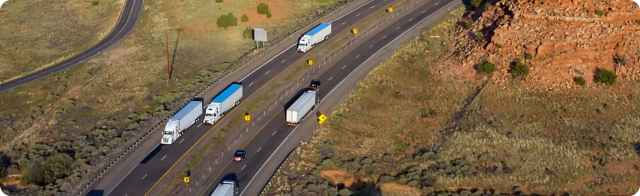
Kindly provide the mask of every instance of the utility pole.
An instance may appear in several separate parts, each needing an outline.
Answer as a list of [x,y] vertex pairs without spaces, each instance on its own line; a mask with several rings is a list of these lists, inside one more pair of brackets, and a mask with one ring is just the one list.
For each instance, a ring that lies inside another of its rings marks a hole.
[[169,31],[168,31],[165,33],[166,37],[166,52],[167,68],[168,80],[171,80],[172,78],[173,65],[172,65],[170,57],[169,44]]

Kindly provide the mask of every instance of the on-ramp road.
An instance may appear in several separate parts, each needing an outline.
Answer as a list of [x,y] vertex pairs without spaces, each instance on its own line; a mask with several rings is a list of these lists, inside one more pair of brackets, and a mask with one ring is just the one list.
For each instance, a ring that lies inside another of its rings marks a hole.
[[47,67],[28,74],[28,75],[13,79],[4,83],[0,84],[0,92],[6,91],[31,81],[45,77],[50,74],[55,73],[84,62],[95,55],[113,45],[126,36],[134,27],[136,22],[141,14],[143,5],[143,0],[127,0],[120,16],[116,24],[110,33],[102,40],[99,43],[85,51],[61,62],[52,66]]

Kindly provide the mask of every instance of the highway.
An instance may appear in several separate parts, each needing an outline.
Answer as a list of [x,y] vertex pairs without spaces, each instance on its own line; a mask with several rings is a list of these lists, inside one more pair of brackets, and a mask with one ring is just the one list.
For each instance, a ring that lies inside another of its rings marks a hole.
[[[112,191],[104,190],[107,195],[144,195],[154,184],[179,158],[184,153],[203,135],[208,131],[216,131],[210,126],[203,125],[190,128],[185,133],[185,135],[181,136],[177,143],[170,145],[158,145],[130,174],[121,174],[125,177]],[[244,84],[244,96],[248,97],[274,76],[286,69],[289,64],[301,58],[304,54],[298,53],[293,45],[292,46],[258,68],[239,81]],[[382,0],[375,0],[361,7],[341,18],[333,22],[333,32],[338,32],[350,26],[373,12],[388,3],[388,1]]]
[[0,92],[7,91],[21,85],[47,76],[50,74],[55,73],[84,62],[94,56],[105,50],[125,37],[134,27],[143,10],[143,0],[127,0],[120,16],[116,24],[110,33],[96,45],[74,56],[54,65],[35,71],[24,76],[10,80],[1,84],[0,85]]
[[[393,25],[388,27],[365,42],[348,54],[334,66],[317,78],[321,83],[318,97],[322,99],[341,81],[353,70],[367,59],[371,55],[418,22],[446,5],[451,0],[436,0],[426,4],[400,19]],[[227,166],[224,170],[223,175],[236,174],[240,188],[242,191],[262,164],[293,129],[285,124],[284,108],[283,109],[269,122],[267,126],[263,128],[250,144],[244,149],[248,152],[246,161],[239,163],[234,163]],[[215,186],[223,176],[219,176],[219,180],[210,184],[208,192],[212,192]],[[308,120],[315,120],[314,114],[311,114],[305,118]]]

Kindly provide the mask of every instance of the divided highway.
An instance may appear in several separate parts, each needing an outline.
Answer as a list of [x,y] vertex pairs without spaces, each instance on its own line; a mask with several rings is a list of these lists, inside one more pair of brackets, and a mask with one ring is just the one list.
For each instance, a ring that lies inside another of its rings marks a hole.
[[[321,83],[318,96],[321,100],[346,77],[352,71],[377,51],[423,19],[447,5],[452,0],[435,0],[421,6],[411,13],[398,20],[395,24],[391,25],[368,40],[337,62],[334,66],[317,78]],[[285,122],[285,112],[282,110],[275,114],[275,116],[259,133],[245,150],[248,151],[247,160],[239,164],[234,163],[225,167],[223,174],[227,175],[232,173],[236,175],[243,194],[247,193],[245,190],[246,186],[256,173],[260,167],[294,128],[288,127]],[[219,181],[210,183],[208,192],[212,192],[215,186]],[[314,114],[310,114],[305,118],[308,120],[315,120]],[[223,179],[220,175],[218,179]]]
[[[120,182],[111,183],[118,185],[110,190],[105,188],[104,193],[108,195],[144,195],[180,157],[184,153],[207,131],[212,131],[212,126],[200,125],[186,130],[184,135],[179,138],[177,142],[171,145],[159,145],[130,173],[122,173],[121,175],[126,177]],[[296,48],[292,46],[249,74],[239,82],[243,83],[245,98],[253,93],[274,76],[284,70],[290,63],[294,62],[303,56],[303,54],[296,52]],[[333,21],[333,31],[338,32],[354,24],[361,19],[365,17],[389,2],[385,0],[375,0],[338,19],[337,21]]]
[[50,74],[58,72],[78,64],[82,63],[116,43],[122,39],[134,28],[135,24],[143,10],[143,0],[127,0],[120,16],[116,24],[110,33],[96,45],[72,57],[54,65],[41,69],[18,78],[16,78],[0,84],[0,92],[9,90],[21,85],[47,76]]

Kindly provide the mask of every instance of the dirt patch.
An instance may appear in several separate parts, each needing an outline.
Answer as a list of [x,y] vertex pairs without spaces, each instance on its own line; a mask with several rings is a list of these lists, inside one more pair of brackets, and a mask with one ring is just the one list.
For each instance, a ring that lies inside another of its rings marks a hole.
[[396,183],[383,183],[380,187],[381,191],[383,195],[396,196],[417,196],[422,195],[421,191],[409,186],[404,185]]
[[346,171],[338,170],[324,170],[320,172],[320,176],[335,185],[341,184],[348,188],[352,186],[356,180],[354,176],[350,174],[349,175]]

